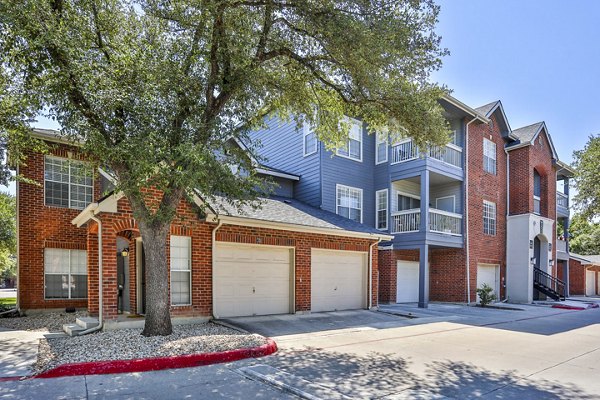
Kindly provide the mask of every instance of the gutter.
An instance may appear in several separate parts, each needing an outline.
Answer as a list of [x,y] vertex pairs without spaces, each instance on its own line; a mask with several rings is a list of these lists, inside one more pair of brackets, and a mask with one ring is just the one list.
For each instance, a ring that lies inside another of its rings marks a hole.
[[78,336],[80,336],[95,332],[101,330],[103,327],[103,270],[102,231],[102,224],[100,220],[96,217],[92,215],[90,219],[94,221],[98,224],[98,260],[99,288],[98,300],[99,306],[99,324],[95,327],[79,332]]
[[465,198],[465,238],[466,260],[467,299],[467,304],[470,305],[471,304],[470,297],[470,262],[469,239],[469,225],[468,221],[469,201],[469,180],[468,182],[469,174],[469,152],[468,139],[469,125],[473,122],[479,118],[474,118],[466,124],[465,129]]
[[[507,176],[506,183],[506,226],[510,215],[510,158],[510,154],[505,147],[505,152],[507,156],[506,165],[506,172]],[[505,266],[504,288],[505,290],[505,302],[508,298],[506,291],[506,284],[508,281],[508,273],[509,269],[508,266]],[[505,229],[505,240],[506,248],[505,261],[509,250],[508,245],[508,229]]]
[[213,290],[212,291],[212,313],[214,319],[218,319],[218,315],[215,314],[215,296],[216,296],[214,288],[215,266],[216,260],[215,262],[216,240],[216,234],[218,229],[223,225],[223,221],[220,219],[217,225],[211,232],[212,241],[211,246],[212,246],[211,255],[211,270]]

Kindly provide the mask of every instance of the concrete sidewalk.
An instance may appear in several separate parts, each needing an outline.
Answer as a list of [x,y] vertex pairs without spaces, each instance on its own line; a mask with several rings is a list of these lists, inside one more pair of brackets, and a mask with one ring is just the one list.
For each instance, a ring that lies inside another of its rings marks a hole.
[[41,332],[34,332],[15,330],[11,330],[0,328],[0,378],[11,378],[31,375],[32,371],[31,367],[36,362],[38,353],[39,341],[47,333]]

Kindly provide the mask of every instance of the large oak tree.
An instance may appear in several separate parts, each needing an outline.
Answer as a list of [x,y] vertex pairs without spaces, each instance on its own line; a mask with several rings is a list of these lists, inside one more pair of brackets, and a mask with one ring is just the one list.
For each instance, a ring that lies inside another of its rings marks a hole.
[[[361,119],[374,131],[384,130],[394,134],[411,135],[419,144],[447,142],[449,132],[437,102],[444,90],[428,80],[430,72],[440,67],[444,51],[434,30],[439,9],[431,0],[130,0],[0,0],[0,119],[17,161],[21,142],[28,139],[27,127],[40,111],[59,121],[64,135],[79,143],[92,160],[113,172],[119,189],[131,203],[144,242],[147,271],[147,311],[144,335],[166,335],[172,333],[168,300],[167,235],[179,202],[196,189],[209,200],[217,192],[237,204],[255,197],[253,166],[245,155],[227,144],[229,138],[243,139],[253,148],[246,131],[260,125],[266,116],[298,119],[313,126],[319,138],[331,148],[342,144],[349,128],[344,115]],[[146,197],[143,189],[152,185],[164,193],[158,201]],[[244,167],[250,174],[236,174],[232,165]]]

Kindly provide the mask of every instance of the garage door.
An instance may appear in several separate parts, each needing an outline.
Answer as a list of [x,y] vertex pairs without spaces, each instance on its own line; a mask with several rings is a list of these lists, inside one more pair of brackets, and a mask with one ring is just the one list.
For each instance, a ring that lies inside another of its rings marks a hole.
[[291,249],[259,245],[217,244],[216,248],[213,284],[215,294],[214,315],[220,318],[227,317],[291,313],[291,264],[290,259]]
[[397,294],[396,301],[397,303],[418,302],[419,296],[419,262],[407,261],[397,261]]
[[586,270],[586,294],[587,296],[591,296],[595,295],[595,275],[594,271],[592,271]]
[[[478,264],[477,271],[477,288],[481,288],[483,284],[486,284],[493,288],[497,299],[499,298],[499,266],[491,264]],[[477,296],[477,302],[481,301],[480,300],[478,294]]]
[[366,308],[367,281],[367,253],[358,252],[323,250],[313,249],[311,255],[311,311],[315,312]]

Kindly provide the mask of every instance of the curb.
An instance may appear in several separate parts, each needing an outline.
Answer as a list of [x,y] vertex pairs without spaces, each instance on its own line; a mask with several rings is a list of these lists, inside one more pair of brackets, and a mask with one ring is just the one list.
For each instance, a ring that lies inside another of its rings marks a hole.
[[560,309],[575,310],[585,310],[588,308],[586,307],[585,307],[569,305],[555,304],[557,305],[552,305],[552,308]]
[[258,347],[238,349],[221,352],[194,354],[175,356],[138,359],[103,361],[65,364],[31,377],[43,379],[70,376],[124,373],[141,372],[193,367],[221,363],[237,361],[242,359],[263,357],[277,352],[277,345],[273,339],[267,337],[267,343]]

